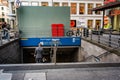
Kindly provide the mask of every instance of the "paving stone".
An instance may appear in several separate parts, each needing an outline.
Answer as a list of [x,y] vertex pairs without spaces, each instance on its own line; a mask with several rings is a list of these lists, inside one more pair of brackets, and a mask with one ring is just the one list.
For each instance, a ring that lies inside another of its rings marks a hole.
[[46,80],[46,77],[45,73],[26,73],[24,79],[25,80]]
[[12,74],[10,73],[1,73],[0,76],[0,80],[11,80],[12,78]]

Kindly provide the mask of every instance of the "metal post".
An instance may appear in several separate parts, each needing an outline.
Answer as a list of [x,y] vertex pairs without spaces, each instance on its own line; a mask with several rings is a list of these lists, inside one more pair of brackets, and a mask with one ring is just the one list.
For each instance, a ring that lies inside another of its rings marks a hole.
[[92,40],[92,36],[93,30],[91,30],[91,42]]
[[98,30],[98,43],[100,43],[100,30]]
[[81,33],[81,39],[83,34],[82,32],[83,28],[82,27],[80,31]]
[[54,40],[52,41],[54,45],[53,54],[53,60],[56,66],[56,56],[57,52],[56,54],[57,50],[57,47],[59,43],[59,41],[58,40]]
[[57,48],[58,47],[54,46],[54,62],[56,65],[56,56]]
[[109,47],[111,47],[111,36],[112,30],[110,28],[109,39]]

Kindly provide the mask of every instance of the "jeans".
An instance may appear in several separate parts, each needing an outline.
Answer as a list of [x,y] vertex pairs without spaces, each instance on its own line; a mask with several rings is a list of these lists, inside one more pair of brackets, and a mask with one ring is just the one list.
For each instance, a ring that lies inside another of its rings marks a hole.
[[7,39],[9,42],[10,38],[9,32],[5,31],[4,34],[4,39]]

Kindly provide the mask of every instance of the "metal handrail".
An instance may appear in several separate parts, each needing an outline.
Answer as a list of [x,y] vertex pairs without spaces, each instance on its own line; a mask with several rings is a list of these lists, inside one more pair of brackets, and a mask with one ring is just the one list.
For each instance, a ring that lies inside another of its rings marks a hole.
[[[98,30],[98,33],[95,34],[94,35],[92,31],[93,31],[92,29],[90,34],[90,32],[86,34],[88,34],[88,37],[87,37],[83,35],[82,38],[92,41],[95,41],[99,43],[100,45],[101,43],[106,45],[107,43],[108,47],[114,48],[115,47],[120,47],[120,34],[118,35],[113,35],[111,30],[110,29],[108,34],[105,34],[108,36],[104,36],[104,33],[102,34],[99,33],[101,30]],[[82,33],[83,34],[85,34],[83,30]]]
[[108,50],[108,51],[101,54],[97,56],[93,55],[91,55],[85,59],[82,61],[84,61],[94,58],[94,59],[96,62],[100,62],[102,60],[100,60],[103,56],[108,55],[113,53],[111,51],[119,49],[120,47],[115,47],[117,48],[114,48],[110,50]]

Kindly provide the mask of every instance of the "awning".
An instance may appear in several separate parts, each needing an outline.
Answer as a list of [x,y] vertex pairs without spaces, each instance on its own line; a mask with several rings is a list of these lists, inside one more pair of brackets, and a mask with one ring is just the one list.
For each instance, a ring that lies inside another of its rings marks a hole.
[[92,9],[92,11],[102,11],[106,9],[112,9],[110,8],[120,7],[120,1],[115,2],[109,3],[108,4],[98,7]]

